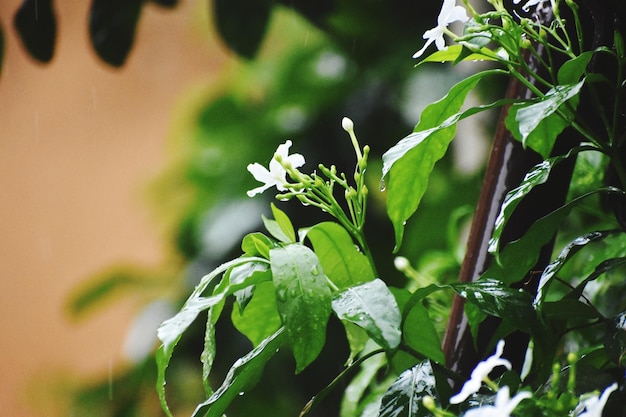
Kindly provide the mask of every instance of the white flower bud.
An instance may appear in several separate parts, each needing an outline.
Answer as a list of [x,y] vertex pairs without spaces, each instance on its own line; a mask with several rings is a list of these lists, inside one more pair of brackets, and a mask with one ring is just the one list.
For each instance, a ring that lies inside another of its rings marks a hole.
[[342,125],[343,129],[347,132],[349,132],[353,131],[354,127],[354,125],[353,121],[349,118],[348,117],[344,117],[342,120]]

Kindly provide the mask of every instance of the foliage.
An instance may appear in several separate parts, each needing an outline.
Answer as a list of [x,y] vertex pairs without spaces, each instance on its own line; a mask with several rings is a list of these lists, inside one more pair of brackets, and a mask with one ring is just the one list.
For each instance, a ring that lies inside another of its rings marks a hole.
[[[357,163],[349,176],[332,165],[318,164],[312,173],[302,172],[300,155],[287,155],[288,142],[278,148],[267,169],[249,165],[249,171],[266,185],[248,194],[277,186],[279,201],[293,200],[319,209],[335,220],[295,229],[288,214],[272,204],[273,219],[263,218],[267,234],[255,232],[244,237],[240,256],[219,266],[201,280],[178,313],[158,328],[162,345],[157,354],[159,394],[164,411],[171,416],[165,390],[166,374],[177,343],[201,311],[207,314],[202,361],[207,399],[199,404],[192,415],[221,416],[238,396],[254,387],[271,358],[286,347],[294,357],[296,374],[311,366],[322,352],[331,313],[343,323],[350,351],[344,370],[302,409],[301,416],[311,413],[327,393],[353,369],[361,369],[346,391],[342,415],[414,416],[557,415],[599,416],[604,408],[615,415],[625,412],[615,393],[623,381],[624,336],[624,303],[607,312],[590,289],[605,276],[621,269],[626,262],[623,255],[598,258],[592,269],[572,271],[569,282],[558,275],[579,252],[593,252],[597,243],[610,244],[610,237],[622,233],[621,217],[626,176],[622,159],[623,137],[620,100],[626,62],[621,34],[616,30],[612,48],[600,44],[587,49],[577,4],[571,1],[551,1],[552,22],[515,17],[499,0],[490,1],[494,9],[480,14],[464,1],[469,16],[460,16],[453,1],[445,1],[436,27],[423,36],[443,51],[443,34],[453,37],[459,46],[427,60],[461,61],[481,59],[495,61],[501,68],[481,71],[456,83],[445,97],[425,108],[414,131],[384,153],[382,172],[387,195],[387,211],[395,231],[395,251],[401,248],[406,222],[419,207],[436,162],[445,155],[460,120],[494,107],[507,105],[506,127],[523,146],[536,152],[542,159],[504,199],[489,246],[495,261],[475,283],[433,283],[415,288],[394,288],[386,284],[364,231],[369,189],[363,177],[368,167],[369,147],[359,146],[351,119],[344,118],[342,125],[351,139]],[[488,346],[517,331],[526,334],[530,340],[523,369],[516,369],[503,357],[504,341],[497,342],[496,353],[477,365],[458,395],[451,396],[465,376],[446,369],[437,333],[426,304],[428,299],[443,291],[452,291],[465,299],[470,327],[475,330],[489,316],[500,320],[495,333],[488,336]],[[503,238],[508,222],[529,194],[547,181],[555,166],[589,151],[603,155],[616,178],[609,186],[592,186],[534,222],[520,238],[511,242]],[[241,329],[264,328],[249,338],[253,349],[234,362],[217,391],[209,382],[217,351],[216,327],[226,299],[232,296],[241,316],[253,302],[267,312],[271,326],[266,326],[266,316],[247,315],[244,328],[233,311],[233,323]],[[539,275],[537,291],[519,288],[536,264],[542,249],[585,202],[598,195],[612,203],[616,216],[611,228],[596,229],[599,221],[590,220]],[[461,109],[466,97],[483,78],[503,73],[523,84],[531,96],[496,100],[486,105]],[[583,95],[603,99],[593,115],[577,111]],[[564,151],[554,145],[567,127],[581,137]],[[609,57],[613,71],[597,73],[591,64],[594,57]],[[461,37],[450,31],[448,23],[459,20],[466,24]],[[527,64],[528,54],[538,59],[540,70]],[[576,341],[576,352],[563,353],[572,339]],[[490,375],[500,365],[508,370],[496,378]],[[542,5],[542,1],[528,1],[525,6]],[[373,369],[366,364],[377,356]]]

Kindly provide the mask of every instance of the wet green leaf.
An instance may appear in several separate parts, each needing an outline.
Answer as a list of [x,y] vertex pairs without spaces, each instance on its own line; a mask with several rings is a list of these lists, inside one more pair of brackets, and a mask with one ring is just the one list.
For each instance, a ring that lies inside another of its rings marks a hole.
[[[208,297],[201,296],[213,280],[231,268],[249,262],[268,262],[262,258],[237,258],[220,266],[202,278],[179,312],[173,317],[163,322],[157,330],[157,335],[162,344],[156,353],[157,369],[157,391],[162,407],[168,416],[172,416],[165,398],[165,373],[171,359],[175,347],[186,330],[197,317],[199,313],[219,304],[229,295],[250,285],[254,285],[260,282],[265,278],[262,274],[250,275],[245,281],[235,285],[227,285],[223,283],[218,286],[221,291]],[[205,351],[203,355],[209,355]]]
[[520,289],[509,288],[503,282],[494,280],[482,278],[475,282],[463,284],[456,284],[452,285],[456,292],[468,302],[475,305],[483,312],[489,315],[495,316],[507,321],[516,328],[524,331],[530,334],[534,334],[543,327],[542,326],[535,311],[532,307],[532,299],[530,294]]
[[578,83],[566,85],[558,85],[548,91],[544,97],[527,103],[520,103],[512,105],[507,115],[505,123],[508,129],[517,140],[521,141],[524,146],[532,149],[538,153],[545,159],[549,158],[551,152],[557,137],[570,124],[574,117],[574,111],[577,107],[579,100],[578,96],[585,81],[584,79]]
[[428,180],[436,162],[442,158],[446,152],[449,144],[455,136],[456,124],[459,120],[487,109],[504,104],[506,101],[499,101],[486,106],[474,107],[463,112],[458,113],[467,95],[476,85],[479,81],[487,76],[507,73],[500,70],[488,70],[473,75],[453,86],[444,98],[426,107],[421,116],[420,121],[412,133],[400,141],[383,155],[383,178],[387,191],[387,212],[394,226],[396,243],[394,251],[398,250],[401,244],[406,220],[415,212],[427,188]]
[[284,328],[281,328],[267,338],[246,355],[236,361],[230,369],[224,381],[211,397],[197,406],[191,417],[201,416],[206,417],[221,417],[233,400],[244,394],[256,385],[263,371],[265,365],[285,343],[285,335]]
[[379,279],[346,289],[332,299],[332,308],[340,319],[351,322],[364,329],[373,340],[382,347],[388,350],[393,349],[399,345],[401,338],[400,326],[401,322],[401,315],[395,299],[383,281]]
[[281,321],[277,311],[274,287],[273,282],[263,282],[255,286],[254,293],[250,301],[243,312],[233,308],[231,315],[231,319],[236,329],[247,337],[252,343],[255,347],[263,340],[278,329],[281,325]]
[[499,248],[501,235],[505,227],[507,222],[520,202],[525,197],[537,186],[543,184],[547,181],[552,169],[571,154],[564,156],[559,156],[547,159],[536,165],[527,173],[519,186],[507,193],[502,204],[498,215],[496,219],[493,234],[489,242],[488,251],[497,255]]
[[550,263],[544,270],[539,281],[537,292],[533,305],[539,310],[541,310],[543,300],[544,300],[549,284],[554,277],[567,262],[569,260],[580,250],[591,243],[603,240],[607,237],[618,232],[617,230],[609,230],[607,231],[596,231],[588,233],[575,239],[563,248],[555,260]]
[[357,249],[351,237],[345,229],[337,223],[331,222],[324,222],[316,225],[307,230],[306,237],[310,240],[324,270],[329,279],[341,290],[366,282],[373,280],[375,277],[374,272],[366,256]]
[[417,417],[431,415],[422,403],[422,399],[426,396],[431,396],[437,404],[439,396],[436,385],[436,380],[430,360],[425,360],[412,368],[403,372],[398,378],[389,388],[383,397],[378,417]]
[[308,366],[319,354],[325,342],[326,325],[331,313],[331,291],[327,282],[327,278],[317,257],[312,250],[302,244],[294,244],[270,250],[271,269],[276,293],[277,307],[296,361],[296,374]]

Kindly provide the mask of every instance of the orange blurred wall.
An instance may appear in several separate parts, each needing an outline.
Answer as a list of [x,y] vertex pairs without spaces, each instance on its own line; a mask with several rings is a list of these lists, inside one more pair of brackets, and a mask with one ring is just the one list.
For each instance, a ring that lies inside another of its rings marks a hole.
[[59,26],[56,54],[52,62],[44,67],[32,61],[21,48],[11,26],[13,14],[20,4],[20,0],[4,0],[0,6],[0,16],[5,36],[5,56],[0,81],[0,261],[0,416],[25,417],[44,415],[29,396],[29,388],[47,375],[62,371],[80,377],[104,375],[122,366],[121,348],[130,321],[139,306],[129,301],[116,303],[83,321],[75,322],[68,319],[65,309],[68,295],[82,280],[115,263],[126,262],[156,267],[167,251],[150,217],[150,210],[141,192],[166,163],[165,146],[171,115],[177,99],[195,85],[206,84],[226,60],[208,24],[208,1],[183,1],[175,10],[163,10],[149,3],[144,7],[134,47],[126,64],[121,70],[110,69],[96,58],[87,39],[87,1],[55,1]]

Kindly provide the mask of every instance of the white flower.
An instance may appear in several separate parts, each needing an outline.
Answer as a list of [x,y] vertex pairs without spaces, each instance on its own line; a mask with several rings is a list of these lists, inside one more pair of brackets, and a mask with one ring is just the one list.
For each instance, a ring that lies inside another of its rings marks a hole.
[[[545,1],[546,0],[528,0],[525,5],[522,7],[523,11],[528,12],[530,8],[531,7],[539,4]],[[519,4],[522,0],[513,0],[514,5],[515,4]]]
[[505,386],[497,391],[494,405],[484,405],[469,410],[463,414],[463,417],[510,417],[510,415],[521,401],[532,396],[531,392],[525,391],[520,392],[512,398],[510,398],[509,386]]
[[417,52],[413,56],[413,58],[417,58],[421,56],[429,45],[435,42],[436,47],[440,50],[445,50],[446,48],[445,41],[443,36],[445,31],[450,23],[457,21],[465,22],[469,20],[466,11],[463,7],[455,5],[455,0],[444,0],[443,5],[438,17],[438,21],[436,27],[426,31],[423,35],[423,38],[427,40],[426,44]]
[[504,340],[500,340],[497,345],[495,353],[484,361],[480,362],[471,373],[470,379],[463,386],[460,392],[450,398],[450,404],[458,404],[466,400],[471,395],[477,392],[480,388],[482,383],[496,366],[505,366],[509,371],[512,367],[511,363],[507,360],[501,358],[504,347]]
[[301,166],[305,163],[304,157],[300,154],[295,154],[289,155],[288,152],[292,144],[291,140],[287,140],[284,144],[279,145],[272,159],[269,164],[269,170],[258,163],[249,164],[247,168],[257,181],[264,183],[263,185],[247,192],[248,197],[252,197],[265,191],[275,185],[279,191],[286,191],[285,185],[286,183],[286,171],[282,164],[277,160],[277,156],[281,159],[282,163],[290,164],[293,168],[297,168]]
[[613,384],[606,388],[603,393],[599,397],[596,395],[582,401],[580,405],[584,407],[585,411],[581,414],[582,413],[575,414],[579,417],[601,417],[603,409],[611,393],[617,389],[617,383],[613,383]]

